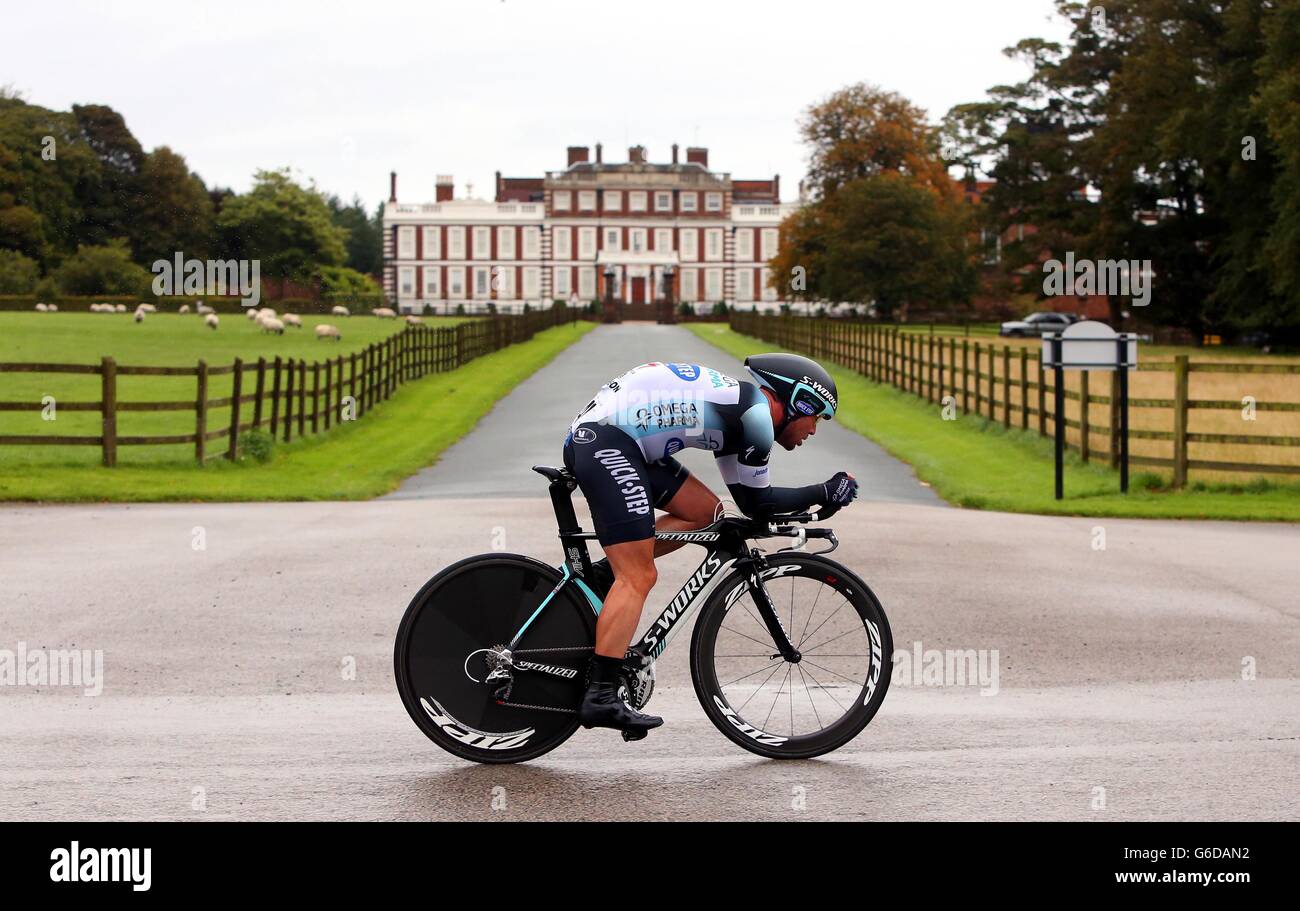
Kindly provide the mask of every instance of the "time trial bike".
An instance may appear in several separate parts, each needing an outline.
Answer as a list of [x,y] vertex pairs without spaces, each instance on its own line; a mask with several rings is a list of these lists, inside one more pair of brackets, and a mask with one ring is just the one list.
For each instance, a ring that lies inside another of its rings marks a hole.
[[[659,616],[626,653],[620,697],[639,711],[649,702],[655,685],[655,663],[698,605],[703,605],[691,641],[690,670],[697,698],[712,723],[730,740],[755,754],[780,759],[810,758],[835,750],[859,734],[880,708],[889,687],[892,638],[886,615],[876,596],[856,574],[824,556],[839,545],[832,529],[804,527],[832,516],[833,508],[760,520],[726,515],[699,531],[656,533],[656,539],[691,542],[707,549],[703,560]],[[571,498],[577,482],[567,469],[534,466],[547,480],[566,560],[559,567],[519,554],[491,553],[466,558],[442,570],[415,594],[398,628],[394,658],[397,687],[409,715],[430,740],[459,757],[488,764],[533,760],[558,746],[574,734],[604,592],[593,586],[587,541],[597,537],[579,528]],[[751,541],[788,537],[792,546],[772,552],[758,550]],[[831,547],[814,553],[802,551],[809,540],[826,540]]]

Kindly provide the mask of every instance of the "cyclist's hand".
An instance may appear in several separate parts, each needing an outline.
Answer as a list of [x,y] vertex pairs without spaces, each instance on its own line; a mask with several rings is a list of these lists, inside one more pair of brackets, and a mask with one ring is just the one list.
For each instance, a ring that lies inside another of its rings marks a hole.
[[849,473],[841,471],[837,473],[823,485],[824,489],[824,504],[836,510],[843,507],[856,498],[858,490],[858,482]]

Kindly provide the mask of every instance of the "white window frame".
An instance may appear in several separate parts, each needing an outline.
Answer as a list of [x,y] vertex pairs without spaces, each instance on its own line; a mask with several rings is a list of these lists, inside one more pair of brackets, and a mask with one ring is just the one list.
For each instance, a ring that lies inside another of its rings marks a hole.
[[659,212],[671,212],[673,207],[672,204],[672,195],[671,191],[655,191],[655,210]]
[[648,232],[646,228],[633,227],[628,229],[628,251],[633,253],[648,252]]
[[397,232],[397,259],[415,259],[415,230],[414,226],[399,226]]
[[514,299],[514,266],[492,266],[491,284],[494,295],[497,299]]
[[578,211],[590,211],[596,210],[596,192],[593,190],[583,190],[578,192]]
[[760,273],[761,290],[760,295],[762,301],[775,301],[778,299],[777,290],[769,285],[771,270],[764,266]]
[[473,231],[473,239],[472,260],[492,260],[491,250],[492,232],[491,228],[486,226],[474,226]]
[[571,191],[554,191],[552,198],[552,207],[553,211],[571,211],[572,201]]
[[699,270],[694,268],[681,269],[680,276],[680,294],[683,301],[693,302],[699,300],[698,291],[698,276]]
[[723,300],[723,270],[719,268],[705,269],[704,300],[710,303],[715,303]]
[[466,236],[464,226],[451,226],[447,227],[448,241],[447,260],[464,260],[466,256],[466,248],[465,244]]
[[673,246],[672,228],[656,228],[654,234],[654,246],[655,252],[667,252],[671,251]]
[[683,191],[679,193],[679,210],[684,213],[689,212],[693,213],[698,211],[698,196],[696,192],[692,191]]
[[566,261],[572,259],[572,239],[571,228],[564,226],[557,226],[552,228],[552,259],[559,261]]
[[490,268],[485,266],[475,266],[472,271],[473,273],[473,299],[478,300],[491,299],[491,275]]
[[776,256],[779,246],[779,229],[775,228],[765,228],[761,230],[761,260],[765,262],[769,261]]
[[628,212],[643,212],[647,211],[648,197],[647,191],[629,191],[628,198]]
[[423,292],[422,296],[426,299],[437,299],[441,298],[441,267],[437,266],[426,266],[422,268],[423,276]]
[[735,299],[738,301],[751,301],[754,299],[753,292],[753,269],[748,267],[736,269],[734,274],[735,284]]
[[517,258],[516,243],[516,234],[514,226],[498,226],[497,231],[497,258],[501,260],[512,260]]
[[532,266],[523,268],[522,285],[522,298],[529,299],[539,298],[541,293],[541,271],[540,267]]
[[541,252],[541,228],[537,226],[524,226],[523,231],[523,260],[536,260],[540,258]]
[[705,194],[705,211],[712,212],[721,212],[723,209],[723,194],[720,192],[709,192]]
[[622,191],[614,190],[605,190],[603,196],[605,211],[622,211],[623,204],[622,197]]
[[578,230],[578,258],[582,260],[592,260],[596,258],[596,244],[597,236],[595,227],[580,227]]
[[583,267],[579,269],[579,297],[584,300],[593,300],[597,297],[596,290],[596,271],[594,267]]
[[449,299],[464,299],[466,296],[465,292],[466,288],[466,270],[464,266],[448,267],[448,278],[447,282]]
[[441,259],[441,231],[439,226],[422,226],[422,260],[434,260]]
[[415,279],[416,268],[412,266],[402,266],[397,270],[398,274],[398,297],[402,300],[409,300],[416,298]]
[[753,229],[747,228],[738,228],[735,233],[735,246],[734,261],[739,262],[754,262],[754,242]]
[[684,228],[679,230],[679,256],[684,261],[694,262],[699,260],[699,230],[694,228]]
[[605,229],[604,250],[612,252],[621,252],[622,248],[622,229],[617,227],[608,227]]
[[555,299],[567,298],[572,290],[569,286],[570,278],[570,267],[566,266],[557,266],[552,268],[552,297]]
[[719,262],[723,260],[724,240],[722,228],[710,228],[704,230],[704,261],[711,262]]

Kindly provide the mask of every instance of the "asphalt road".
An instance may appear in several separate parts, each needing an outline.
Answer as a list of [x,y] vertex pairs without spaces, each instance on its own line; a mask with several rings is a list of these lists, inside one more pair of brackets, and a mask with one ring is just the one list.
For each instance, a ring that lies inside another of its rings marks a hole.
[[[468,436],[447,450],[435,465],[409,478],[389,499],[545,496],[545,480],[530,470],[534,464],[562,465],[562,442],[572,420],[604,383],[643,362],[658,361],[701,363],[743,380],[750,378],[740,362],[681,327],[635,322],[602,326],[589,333],[501,401]],[[791,454],[778,447],[772,458],[772,482],[780,486],[800,486],[826,480],[842,469],[859,479],[862,498],[883,502],[905,502],[943,505],[943,501],[916,479],[911,469],[871,442],[831,422],[824,422],[813,439]],[[690,448],[676,457],[721,495],[727,495],[709,452]]]
[[[897,650],[996,649],[997,685],[930,685],[896,680],[878,717],[852,744],[820,760],[774,763],[744,752],[714,730],[693,700],[684,636],[664,655],[652,708],[667,719],[646,741],[627,745],[612,731],[579,732],[564,746],[525,767],[478,767],[443,753],[411,724],[392,686],[391,651],[394,629],[412,593],[441,566],[496,544],[556,562],[560,559],[548,501],[536,496],[355,503],[8,507],[0,511],[0,648],[103,650],[102,689],[0,685],[0,819],[53,819],[1296,819],[1300,812],[1300,622],[1295,586],[1300,529],[1282,525],[1077,519],[1010,515],[887,502],[856,503],[832,522],[844,544],[835,555],[871,583],[889,613]],[[693,568],[700,551],[690,546],[664,559],[652,603],[663,604]],[[1094,550],[1098,525],[1105,529],[1106,550]]]

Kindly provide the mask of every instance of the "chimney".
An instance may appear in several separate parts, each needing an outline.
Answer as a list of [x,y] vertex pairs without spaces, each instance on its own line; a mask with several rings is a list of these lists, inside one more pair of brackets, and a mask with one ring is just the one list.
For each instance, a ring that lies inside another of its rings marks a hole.
[[390,174],[390,203],[396,203],[397,199],[397,175],[395,171],[391,171]]
[[602,144],[598,142],[595,146],[595,164],[602,164]]
[[454,185],[452,175],[438,175],[436,178],[436,202],[445,202],[452,201],[454,197]]
[[628,153],[628,160],[632,163],[644,164],[646,151],[644,146],[638,145],[629,148]]
[[503,183],[501,173],[499,170],[495,172],[495,182],[494,197],[497,202],[501,201]]
[[671,149],[672,147],[672,164],[678,164],[679,156],[679,147],[677,143],[673,143]]
[[779,204],[781,200],[780,193],[780,178],[779,174],[775,174],[773,180],[773,202]]
[[589,160],[588,155],[589,151],[587,146],[569,146],[567,149],[567,162],[570,167],[577,163],[585,163]]
[[697,163],[707,170],[708,166],[708,152],[707,148],[697,147],[688,147],[686,150],[686,158],[688,163]]

